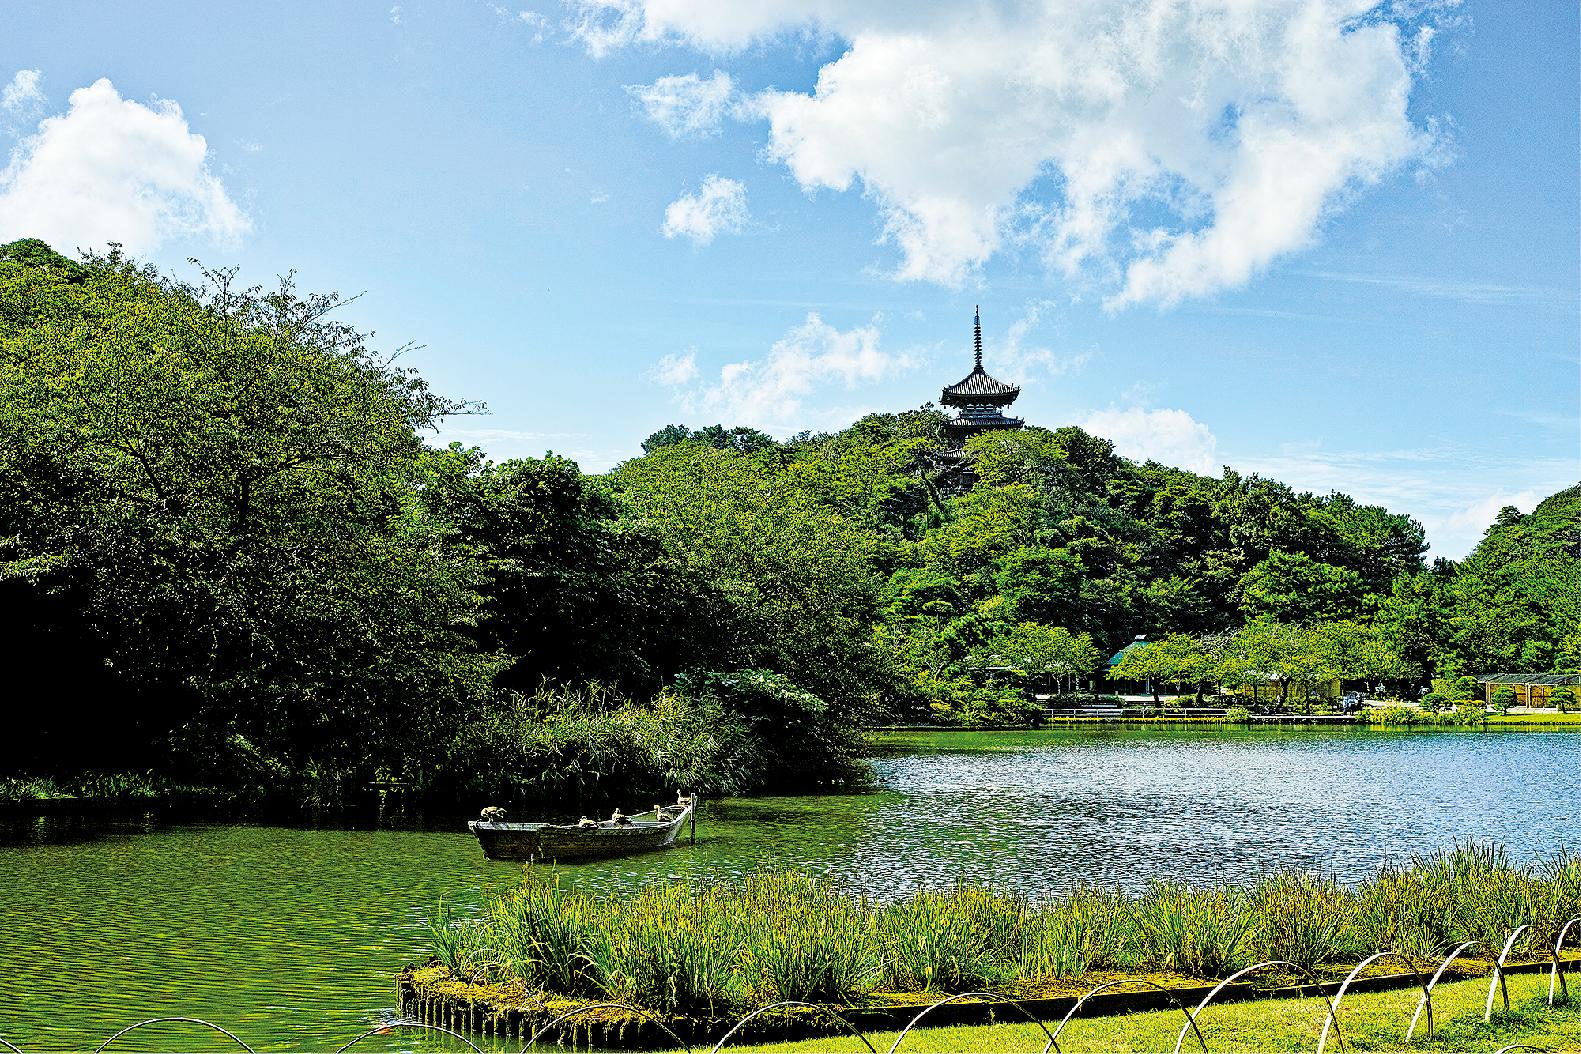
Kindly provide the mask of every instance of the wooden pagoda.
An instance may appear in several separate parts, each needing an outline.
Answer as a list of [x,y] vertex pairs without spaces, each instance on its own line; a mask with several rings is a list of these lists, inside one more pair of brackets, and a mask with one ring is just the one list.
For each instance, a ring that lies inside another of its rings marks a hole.
[[975,365],[973,371],[960,381],[942,389],[941,404],[958,410],[956,415],[946,421],[945,426],[952,446],[959,447],[972,435],[985,431],[1022,428],[1024,420],[1006,416],[1003,411],[1019,396],[1019,386],[1004,383],[987,374],[983,367],[983,351],[979,309],[974,308],[974,349]]

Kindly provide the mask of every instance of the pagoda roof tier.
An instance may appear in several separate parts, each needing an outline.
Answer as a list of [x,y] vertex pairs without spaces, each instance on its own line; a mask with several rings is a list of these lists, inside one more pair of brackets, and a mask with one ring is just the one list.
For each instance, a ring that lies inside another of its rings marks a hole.
[[998,406],[1011,404],[1019,395],[1019,386],[1005,383],[987,374],[983,367],[982,340],[980,318],[980,313],[974,308],[974,353],[975,365],[973,371],[960,381],[943,389],[941,399],[942,404],[953,406]]
[[1000,413],[989,416],[964,416],[948,419],[944,423],[945,429],[957,431],[971,431],[1020,428],[1024,426],[1024,419],[1004,416]]
[[970,403],[1008,404],[1017,398],[1020,390],[1018,386],[999,381],[986,373],[979,362],[972,372],[960,381],[943,389],[941,401],[947,405],[962,405]]

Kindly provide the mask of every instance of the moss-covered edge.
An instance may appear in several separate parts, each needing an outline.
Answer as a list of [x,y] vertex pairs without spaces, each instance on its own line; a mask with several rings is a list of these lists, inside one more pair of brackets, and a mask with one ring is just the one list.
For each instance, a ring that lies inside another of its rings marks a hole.
[[[745,1015],[710,1017],[664,1014],[530,992],[523,983],[475,983],[453,978],[443,966],[433,963],[405,968],[397,977],[400,1013],[406,1018],[484,1037],[523,1040],[554,1023],[539,1039],[576,1049],[657,1050],[674,1048],[677,1038],[688,1044],[715,1043]],[[946,994],[921,999],[916,993],[879,994],[860,1006],[792,1007],[757,1017],[734,1038],[747,1042],[770,1042],[814,1038],[846,1031],[839,1019],[864,1032],[900,1029]],[[1139,975],[1092,975],[1057,985],[1058,994],[1030,993],[1022,997],[952,1002],[928,1014],[930,1025],[979,1025],[1031,1016],[1051,1025],[1069,1011],[1081,994],[1106,981]],[[1083,1016],[1098,1017],[1197,1005],[1217,983],[1162,973],[1145,977],[1165,989],[1111,990],[1092,996],[1083,1007]],[[1343,972],[1320,982],[1272,987],[1243,982],[1225,986],[1214,1002],[1238,1002],[1260,998],[1332,997],[1342,984]],[[1379,965],[1352,982],[1349,992],[1378,991],[1422,985],[1427,976],[1400,972]],[[1444,977],[1449,980],[1491,976],[1490,960],[1458,959]],[[1507,964],[1506,974],[1547,971],[1548,961]]]

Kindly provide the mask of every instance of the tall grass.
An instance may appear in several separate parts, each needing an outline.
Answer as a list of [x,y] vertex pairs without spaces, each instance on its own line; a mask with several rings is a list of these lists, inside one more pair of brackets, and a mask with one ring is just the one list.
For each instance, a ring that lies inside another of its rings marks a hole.
[[947,892],[920,891],[896,903],[881,906],[873,917],[872,926],[882,955],[884,985],[896,991],[967,991],[1005,985],[1020,975],[1025,954],[1024,940],[1032,934],[1032,905],[1022,898],[962,884]]
[[1138,965],[1203,977],[1220,977],[1252,963],[1249,955],[1254,922],[1251,908],[1255,902],[1246,889],[1229,886],[1198,888],[1179,883],[1155,883],[1131,907]]
[[1364,946],[1357,927],[1357,905],[1355,896],[1331,877],[1314,876],[1294,871],[1279,871],[1264,878],[1251,891],[1249,909],[1253,924],[1250,940],[1253,958],[1259,961],[1284,960],[1308,969],[1342,958],[1362,959],[1376,949]]
[[1117,893],[1085,888],[1042,904],[1034,916],[1035,925],[1024,964],[1025,972],[1032,977],[1064,979],[1092,971],[1117,968],[1125,963],[1127,936],[1132,923],[1127,900]]
[[577,997],[618,999],[665,1011],[714,1015],[783,999],[845,1003],[876,991],[929,992],[1024,988],[1097,971],[1168,971],[1207,979],[1222,977],[1260,960],[1279,959],[1313,970],[1345,968],[1376,950],[1398,950],[1424,965],[1466,940],[1481,940],[1485,954],[1497,954],[1508,934],[1523,923],[1530,927],[1514,949],[1519,956],[1543,957],[1564,921],[1581,914],[1581,858],[1564,855],[1529,866],[1515,865],[1501,847],[1469,844],[1383,870],[1354,889],[1323,877],[1282,870],[1247,886],[1156,883],[1138,897],[1088,887],[1041,902],[965,883],[880,904],[840,892],[820,878],[796,872],[754,874],[738,882],[702,885],[660,884],[629,894],[594,896],[539,878],[490,901],[476,918],[460,919],[442,909],[432,926],[435,955],[454,975],[471,979],[517,979],[533,989]]

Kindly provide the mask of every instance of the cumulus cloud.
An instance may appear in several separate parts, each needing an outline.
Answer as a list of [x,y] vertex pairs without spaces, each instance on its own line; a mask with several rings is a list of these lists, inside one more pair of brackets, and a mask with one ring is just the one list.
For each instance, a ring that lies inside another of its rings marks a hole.
[[1007,243],[1030,241],[1055,270],[1113,275],[1107,305],[1166,304],[1240,285],[1271,263],[1314,242],[1325,217],[1351,193],[1432,152],[1432,135],[1409,117],[1406,106],[1423,58],[1422,32],[1451,24],[1448,2],[1390,4],[1369,0],[995,0],[974,4],[897,4],[875,0],[772,0],[751,4],[719,4],[703,0],[578,0],[576,32],[594,54],[637,41],[681,43],[720,52],[789,32],[821,32],[846,42],[842,56],[821,68],[813,91],[770,91],[755,98],[755,109],[769,121],[768,152],[806,188],[862,189],[878,207],[886,237],[901,251],[897,277],[958,284]]
[[740,233],[748,217],[745,186],[740,181],[710,174],[696,194],[684,194],[667,206],[662,231],[666,238],[685,236],[698,246],[709,244],[719,233]]
[[[687,410],[730,425],[745,425],[783,436],[807,429],[812,423],[803,403],[808,397],[838,386],[848,390],[871,384],[913,365],[908,355],[887,353],[880,348],[880,333],[875,323],[842,331],[824,322],[816,313],[809,313],[805,321],[772,345],[764,358],[724,364],[714,381],[682,391],[679,402]],[[695,359],[690,352],[678,361],[669,355],[660,364],[661,376],[667,359],[675,373],[696,372]],[[831,415],[817,414],[821,423]],[[845,409],[833,413],[844,416]]]
[[205,137],[191,131],[177,103],[160,100],[150,107],[122,98],[107,78],[72,92],[67,113],[42,120],[34,134],[22,142],[0,175],[0,241],[29,236],[40,237],[60,249],[99,247],[116,240],[133,253],[148,252],[169,239],[203,238],[231,245],[249,230],[250,221],[209,168]]
[[1057,377],[1080,369],[1090,358],[1091,352],[1061,352],[1037,340],[1036,334],[1056,305],[1051,300],[1037,300],[1026,305],[1023,315],[1010,325],[1003,341],[988,350],[993,374],[1020,383],[1044,377]]
[[654,376],[663,385],[673,387],[687,384],[695,379],[698,374],[695,349],[689,349],[682,353],[668,353],[661,358],[654,369]]
[[1117,452],[1126,457],[1142,461],[1151,460],[1207,475],[1218,475],[1217,441],[1211,430],[1182,409],[1112,408],[1091,413],[1079,422],[1080,427],[1091,433],[1113,441]]
[[45,97],[41,89],[42,71],[37,69],[23,69],[16,72],[10,82],[0,89],[0,109],[12,115],[26,115],[40,110],[45,102]]
[[641,104],[647,117],[664,129],[673,138],[699,138],[717,134],[730,107],[734,92],[733,80],[727,72],[716,70],[707,81],[695,73],[662,77],[648,85],[627,85],[627,92]]

